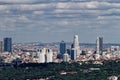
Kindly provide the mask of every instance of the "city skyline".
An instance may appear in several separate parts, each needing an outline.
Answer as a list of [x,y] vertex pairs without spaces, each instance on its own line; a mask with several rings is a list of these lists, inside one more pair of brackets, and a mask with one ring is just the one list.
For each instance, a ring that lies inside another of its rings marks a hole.
[[1,19],[0,26],[0,40],[1,40],[5,37],[12,37],[13,41],[17,43],[22,42],[61,42],[59,41],[63,40],[66,42],[72,42],[72,38],[76,33],[79,37],[79,42],[82,43],[95,43],[95,39],[99,36],[104,38],[104,42],[107,43],[120,43],[119,34],[120,36],[119,28],[120,30],[120,22],[119,24],[120,16],[120,1],[118,0],[91,0],[56,0],[58,1],[52,0],[48,0],[50,1],[44,0],[21,0],[23,1],[15,0],[0,0],[0,21]]

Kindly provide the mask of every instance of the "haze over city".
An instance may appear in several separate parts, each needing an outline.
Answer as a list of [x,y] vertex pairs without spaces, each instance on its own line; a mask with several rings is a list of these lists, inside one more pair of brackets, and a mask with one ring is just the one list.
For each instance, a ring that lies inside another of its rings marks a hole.
[[0,39],[2,39],[7,36],[8,38],[9,36],[13,38],[14,42],[34,42],[38,41],[45,42],[57,42],[63,40],[67,42],[72,42],[72,36],[76,34],[80,35],[79,36],[80,44],[81,42],[90,43],[95,43],[96,37],[99,36],[104,37],[104,42],[109,43],[119,43],[120,41],[119,37],[120,33],[119,28],[120,30],[120,21],[119,23],[120,17],[120,0],[48,0],[0,0]]

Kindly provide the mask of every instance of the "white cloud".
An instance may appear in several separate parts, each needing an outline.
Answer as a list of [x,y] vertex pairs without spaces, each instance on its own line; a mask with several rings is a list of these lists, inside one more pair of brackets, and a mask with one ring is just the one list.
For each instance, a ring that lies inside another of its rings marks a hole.
[[116,16],[114,15],[112,16],[100,16],[99,15],[98,20],[120,20],[120,16]]
[[33,11],[33,14],[37,15],[41,15],[44,14],[44,11]]
[[[57,32],[62,33],[66,33],[64,32],[71,33],[73,32],[71,31],[75,31],[79,33],[81,31],[85,34],[86,34],[90,31],[88,30],[94,30],[103,31],[106,29],[111,30],[111,28],[117,29],[120,25],[120,23],[118,22],[120,19],[120,1],[118,0],[113,1],[111,0],[69,0],[56,0],[58,1],[52,0],[21,0],[23,1],[17,0],[0,0],[1,5],[0,6],[0,31],[12,31],[16,32],[16,30],[25,31],[29,31],[27,32],[34,30],[42,33],[43,31],[45,33],[50,32],[48,33],[52,32],[57,33]],[[87,31],[87,30],[89,31],[84,33],[84,31]],[[6,3],[7,4],[2,4],[2,3]],[[114,28],[115,25],[117,28]],[[93,32],[94,34],[96,33],[94,32]]]
[[0,0],[0,2],[5,3],[32,3],[37,1],[39,0]]

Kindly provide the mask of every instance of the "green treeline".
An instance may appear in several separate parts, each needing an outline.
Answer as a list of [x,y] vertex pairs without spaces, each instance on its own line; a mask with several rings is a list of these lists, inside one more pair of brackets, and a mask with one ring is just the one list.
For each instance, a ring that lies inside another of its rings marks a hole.
[[[120,76],[120,62],[118,61],[107,61],[102,63],[104,64],[102,65],[91,64],[90,62],[86,64],[84,62],[81,66],[79,63],[57,63],[41,64],[33,63],[25,64],[10,66],[1,66],[0,69],[0,80],[24,80],[28,79],[30,80],[44,78],[48,78],[50,80],[107,80],[107,77],[114,75],[118,76],[119,74]],[[73,71],[78,73],[76,74],[71,74],[61,75],[60,73],[62,71],[64,71],[68,72]],[[100,70],[90,70],[90,68],[97,68],[97,69],[99,68]]]

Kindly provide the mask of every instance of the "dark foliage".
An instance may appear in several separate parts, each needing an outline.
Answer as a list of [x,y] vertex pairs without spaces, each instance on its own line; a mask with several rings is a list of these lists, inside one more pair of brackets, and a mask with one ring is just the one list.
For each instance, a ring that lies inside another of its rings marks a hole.
[[[107,80],[107,78],[108,76],[117,75],[115,76],[120,75],[120,62],[118,61],[107,61],[102,65],[97,65],[89,63],[90,64],[85,64],[81,65],[78,63],[52,63],[46,64],[48,63],[43,64],[33,63],[26,63],[18,65],[10,66],[5,66],[5,65],[0,67],[0,80],[22,80],[31,79],[29,80],[44,78],[49,78],[49,80]],[[78,73],[76,74],[71,74],[61,75],[60,72],[63,71],[63,70],[67,72],[74,71]],[[98,68],[101,70],[90,70],[90,68]]]

